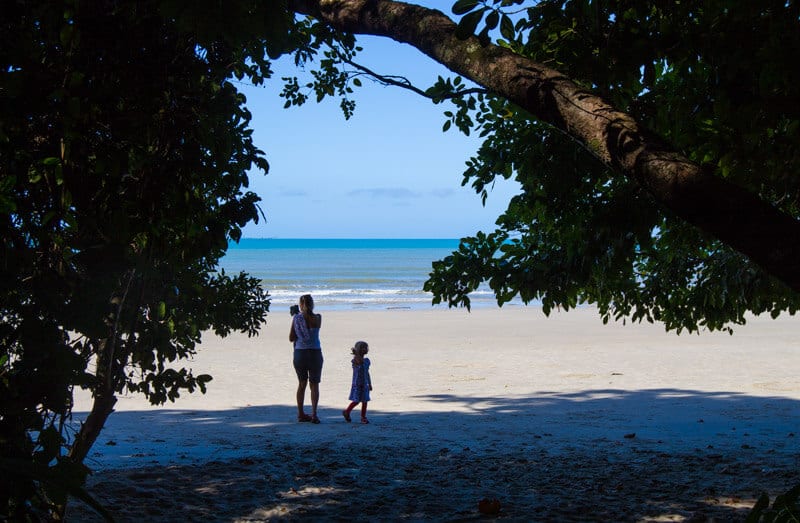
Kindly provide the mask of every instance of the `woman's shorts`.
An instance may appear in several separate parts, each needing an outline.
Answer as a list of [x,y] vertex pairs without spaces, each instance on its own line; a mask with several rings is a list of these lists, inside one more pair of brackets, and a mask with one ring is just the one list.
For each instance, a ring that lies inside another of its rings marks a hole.
[[323,363],[322,351],[318,349],[294,349],[293,363],[297,376],[300,381],[308,381],[312,383],[320,383],[321,379],[321,374]]

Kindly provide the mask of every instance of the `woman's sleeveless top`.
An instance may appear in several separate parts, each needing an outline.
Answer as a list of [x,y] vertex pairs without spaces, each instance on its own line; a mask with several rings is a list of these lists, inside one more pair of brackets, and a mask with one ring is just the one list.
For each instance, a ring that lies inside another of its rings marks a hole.
[[320,327],[312,328],[307,327],[302,314],[297,314],[294,319],[295,323],[295,332],[297,336],[294,346],[295,349],[312,349],[321,350],[321,344],[319,335],[320,331]]

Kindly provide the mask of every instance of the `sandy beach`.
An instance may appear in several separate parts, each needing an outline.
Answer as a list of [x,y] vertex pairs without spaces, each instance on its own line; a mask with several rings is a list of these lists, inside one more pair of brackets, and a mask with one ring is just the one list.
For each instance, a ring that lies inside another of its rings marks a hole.
[[[90,455],[89,489],[121,521],[464,521],[494,519],[522,521],[742,521],[760,493],[778,494],[800,481],[800,317],[754,318],[734,332],[676,336],[659,325],[603,324],[595,310],[587,308],[544,316],[538,308],[512,309],[321,311],[324,364],[320,406],[321,424],[297,423],[294,402],[296,379],[291,364],[288,313],[273,312],[259,337],[206,335],[195,359],[185,364],[195,372],[214,375],[207,394],[196,393],[160,407],[151,407],[141,396],[123,397]],[[369,407],[370,424],[346,423],[341,415],[350,387],[350,347],[361,338],[369,343],[374,389]],[[69,521],[100,521],[76,501],[68,514]],[[478,511],[482,499],[497,499],[501,511],[493,516]],[[91,398],[78,392],[75,419],[84,417]]]

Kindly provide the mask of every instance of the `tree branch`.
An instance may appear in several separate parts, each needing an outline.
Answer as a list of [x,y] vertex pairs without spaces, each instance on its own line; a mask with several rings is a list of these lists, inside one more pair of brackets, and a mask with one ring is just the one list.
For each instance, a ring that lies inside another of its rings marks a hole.
[[406,78],[402,76],[390,75],[381,75],[362,65],[340,55],[341,60],[362,72],[368,76],[385,85],[392,85],[409,90],[423,97],[434,100],[441,100],[455,98],[471,94],[489,94],[488,90],[481,88],[476,88],[464,89],[457,92],[435,96],[431,96],[425,91],[415,86]]
[[455,36],[456,23],[439,11],[390,0],[289,0],[290,10],[313,16],[341,31],[387,37],[411,45],[451,70],[528,111],[536,118],[562,130],[594,153],[596,157],[612,170],[641,185],[665,208],[742,253],[793,289],[800,292],[800,222],[754,194],[717,176],[711,175],[626,114],[555,70],[495,45],[483,45],[475,36],[462,41]]

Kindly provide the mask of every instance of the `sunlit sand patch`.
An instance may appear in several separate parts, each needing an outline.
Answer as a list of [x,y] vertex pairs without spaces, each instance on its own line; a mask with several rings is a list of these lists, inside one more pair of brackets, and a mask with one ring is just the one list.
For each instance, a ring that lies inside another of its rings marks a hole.
[[762,382],[754,383],[753,387],[757,389],[779,392],[785,392],[796,391],[800,390],[800,382],[780,382],[774,381],[772,382]]
[[596,376],[595,374],[589,374],[574,373],[570,374],[566,374],[562,375],[563,378],[568,379],[588,379],[592,378]]

